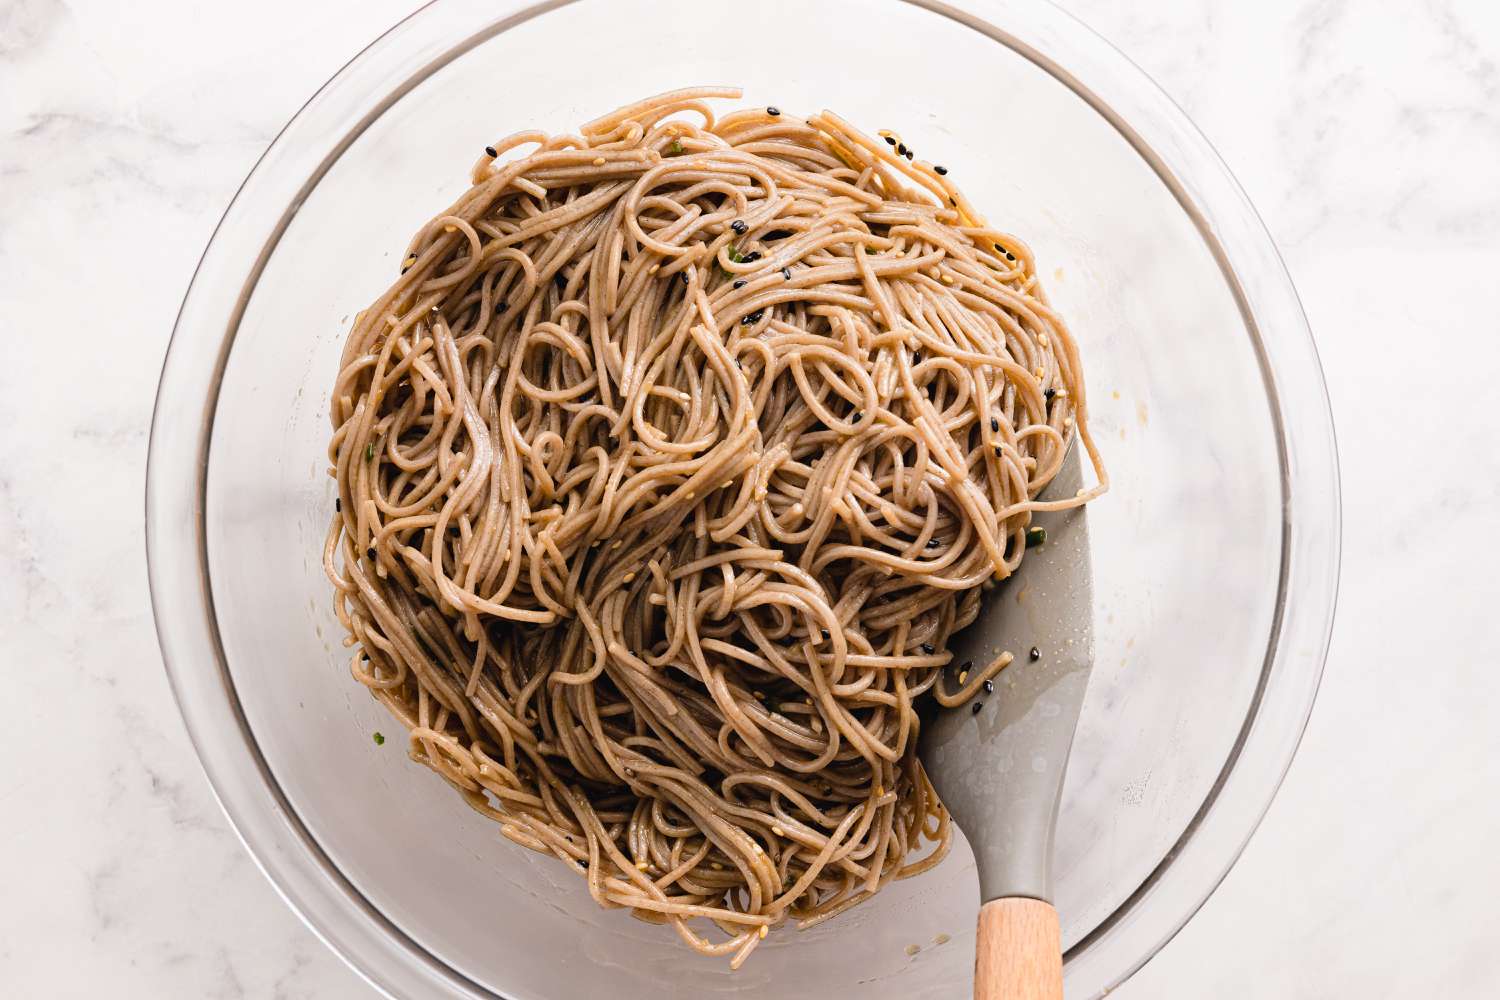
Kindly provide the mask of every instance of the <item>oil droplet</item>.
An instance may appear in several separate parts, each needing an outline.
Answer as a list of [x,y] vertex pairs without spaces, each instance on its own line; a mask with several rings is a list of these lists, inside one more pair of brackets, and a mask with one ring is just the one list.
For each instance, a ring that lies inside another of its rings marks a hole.
[[938,933],[933,939],[933,943],[936,945],[942,945],[946,943],[950,940],[950,936],[945,933]]
[[908,957],[914,956],[920,952],[920,946],[916,944],[910,944],[905,948],[905,952]]

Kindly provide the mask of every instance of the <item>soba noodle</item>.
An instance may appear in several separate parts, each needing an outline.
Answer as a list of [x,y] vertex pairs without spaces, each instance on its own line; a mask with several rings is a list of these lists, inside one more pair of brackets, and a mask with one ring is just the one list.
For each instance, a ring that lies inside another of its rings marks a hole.
[[[1030,512],[1082,504],[1108,485],[1085,424],[1086,402],[1075,342],[1040,290],[1031,253],[1017,238],[989,226],[941,168],[916,159],[896,135],[866,136],[829,111],[804,120],[766,107],[715,117],[705,100],[739,92],[705,87],[652,97],[586,124],[577,136],[522,132],[488,148],[473,170],[472,187],[412,239],[399,279],[354,321],[332,396],[331,458],[339,495],[324,558],[354,654],[353,672],[407,729],[410,755],[439,773],[511,840],[574,866],[598,903],[671,925],[694,949],[743,961],[773,925],[817,923],[938,862],[949,845],[950,824],[917,759],[918,708],[948,662],[947,637],[974,619],[984,589],[1020,564]],[[1075,497],[1039,502],[1076,429],[1100,481]],[[965,697],[1010,661],[1008,655],[970,672],[951,702]]]

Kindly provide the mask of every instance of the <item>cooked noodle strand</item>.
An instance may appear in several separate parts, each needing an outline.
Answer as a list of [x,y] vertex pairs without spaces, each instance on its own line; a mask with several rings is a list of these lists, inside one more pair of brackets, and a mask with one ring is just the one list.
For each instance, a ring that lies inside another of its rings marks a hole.
[[[1014,237],[989,227],[943,172],[827,112],[805,119],[755,108],[717,118],[705,100],[739,92],[706,88],[653,96],[592,121],[576,137],[527,132],[497,142],[474,167],[472,188],[413,237],[398,280],[355,319],[333,394],[330,457],[341,501],[324,550],[338,613],[356,650],[352,671],[409,731],[408,752],[441,775],[510,839],[580,868],[596,901],[672,926],[691,947],[742,963],[773,924],[821,922],[942,857],[951,826],[916,757],[918,709],[948,664],[947,637],[975,619],[984,590],[1019,566],[1031,512],[1085,503],[1108,485],[1091,437],[1076,344],[1039,289],[1030,252]],[[1038,502],[1076,431],[1099,484],[1063,501]],[[1008,654],[941,689],[944,705],[964,700],[1011,660]],[[696,917],[720,928],[716,939],[699,933]]]

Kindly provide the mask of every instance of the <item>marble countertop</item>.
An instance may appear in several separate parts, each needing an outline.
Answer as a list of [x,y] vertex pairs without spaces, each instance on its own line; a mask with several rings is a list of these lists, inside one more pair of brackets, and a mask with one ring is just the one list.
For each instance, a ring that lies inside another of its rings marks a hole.
[[[1239,865],[1190,925],[1115,996],[1126,998],[1480,998],[1500,994],[1493,894],[1500,881],[1500,679],[1494,562],[1500,532],[1500,411],[1495,405],[1500,347],[1500,4],[1443,0],[1372,6],[1341,0],[1185,0],[1149,5],[1065,0],[1065,6],[1117,44],[1186,108],[1240,178],[1282,248],[1318,338],[1340,434],[1346,502],[1344,568],[1339,617],[1320,701],[1289,779]],[[0,992],[17,997],[368,997],[374,994],[302,926],[262,878],[215,805],[165,683],[145,583],[141,514],[147,429],[158,370],[179,301],[218,216],[256,157],[304,99],[363,45],[408,11],[413,0],[278,0],[222,5],[173,0],[0,0],[0,339],[9,358],[0,378],[0,657],[10,706],[0,736]]]

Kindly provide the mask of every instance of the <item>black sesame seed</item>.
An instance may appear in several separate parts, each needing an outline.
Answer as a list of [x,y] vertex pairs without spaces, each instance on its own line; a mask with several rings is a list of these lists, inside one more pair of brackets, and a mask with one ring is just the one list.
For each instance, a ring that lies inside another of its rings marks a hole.
[[741,318],[741,325],[750,326],[754,321],[753,315],[748,314]]
[[784,267],[781,269],[781,273],[785,280],[791,280],[791,273],[789,267]]
[[681,280],[685,284],[690,284],[690,279],[688,273],[684,271],[680,273]]
[[994,446],[994,450],[996,457],[1003,457],[1003,447],[998,444]]
[[763,311],[758,310],[752,314],[752,320],[755,322],[759,322],[762,318],[764,314]]
[[1038,647],[1033,646],[1029,652],[1029,657],[1031,661],[1036,661],[1040,659],[1041,653]]
[[742,259],[745,262],[753,262],[761,259],[762,255],[759,251],[753,251]]
[[905,152],[905,156],[909,161],[913,159],[914,153],[910,148]]
[[983,702],[975,702],[972,707],[972,714],[978,715],[981,710],[983,706]]
[[367,557],[373,561],[376,557],[377,553],[375,547],[371,547],[367,549]]
[[335,512],[341,512],[341,498],[335,497]]
[[1044,397],[1050,401],[1055,395],[1056,390],[1050,387],[1044,391]]
[[897,140],[892,136],[885,136],[884,138],[887,144],[892,146],[896,145]]
[[736,220],[731,223],[731,229],[737,234],[744,234],[747,230],[747,224],[741,220]]
[[768,115],[775,116],[779,116],[781,113],[780,109],[774,106],[770,106],[766,108]]
[[898,155],[905,156],[908,152],[907,148],[904,143],[900,143],[902,144],[898,144],[897,149]]
[[949,172],[946,167],[941,165],[934,166],[934,170],[937,174],[941,175],[945,175]]
[[932,655],[935,651],[934,646],[929,643],[925,643],[920,646],[922,652],[926,655]]
[[994,685],[993,681],[988,679],[983,682],[983,689],[987,695],[994,692]]
[[502,301],[497,304],[496,309],[497,314],[506,312],[509,307],[507,301]]
[[1008,260],[1013,262],[1017,259],[1013,253],[1006,251],[1005,255]]
[[826,641],[830,639],[831,635],[828,629],[821,629],[821,635],[822,639]]
[[926,543],[926,547],[930,549],[938,548],[941,544],[940,540],[936,538],[932,538]]
[[492,159],[498,156],[496,149],[492,146],[486,146],[485,149],[486,154]]
[[998,418],[992,417],[990,421],[990,425],[993,432],[998,432],[999,428],[999,423]]
[[973,660],[967,660],[960,666],[960,672],[967,672],[973,668]]
[[734,289],[738,289],[743,287],[746,283],[746,279],[738,279],[733,282],[732,287]]

